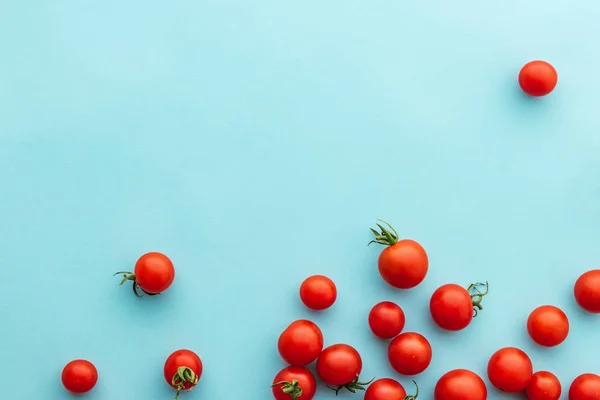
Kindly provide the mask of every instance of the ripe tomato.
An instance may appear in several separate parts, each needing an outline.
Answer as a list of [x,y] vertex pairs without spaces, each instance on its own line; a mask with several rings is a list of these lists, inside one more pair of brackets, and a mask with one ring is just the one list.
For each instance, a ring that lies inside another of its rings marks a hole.
[[539,371],[534,373],[530,382],[526,389],[526,395],[529,400],[559,400],[562,391],[560,382],[554,374],[546,371]]
[[387,246],[381,253],[378,260],[378,266],[380,274],[387,283],[397,288],[404,289],[413,288],[423,281],[428,271],[428,258],[426,253],[422,246],[415,241],[407,239],[399,240],[397,232],[387,222],[383,221],[390,230],[379,224],[377,224],[381,232],[371,229],[376,238],[369,243],[378,243]]
[[405,375],[415,375],[421,373],[428,367],[431,362],[432,356],[432,349],[430,344],[425,337],[417,333],[411,332],[399,334],[390,344],[388,350],[388,358],[391,365],[398,373]]
[[94,365],[90,361],[78,359],[70,362],[63,368],[61,379],[64,386],[67,390],[73,393],[80,394],[90,391],[95,385],[98,379],[98,372]]
[[417,400],[419,389],[415,381],[413,381],[416,387],[416,393],[413,395],[407,396],[404,387],[398,382],[389,378],[384,378],[376,380],[370,384],[365,393],[364,400]]
[[[455,284],[446,284],[437,289],[433,294],[430,301],[430,313],[435,323],[443,329],[454,331],[462,330],[468,326],[473,318],[482,309],[481,302],[483,298],[488,292],[488,282],[484,283],[479,283],[471,284],[467,289]],[[478,289],[483,286],[486,288],[483,292]]]
[[537,307],[530,315],[527,322],[527,329],[531,338],[538,344],[542,346],[551,347],[556,346],[563,342],[567,337],[569,332],[569,322],[567,316],[560,308],[548,305]]
[[554,90],[558,80],[558,76],[556,70],[552,65],[544,61],[536,60],[528,63],[523,66],[519,74],[519,84],[524,92],[532,96],[545,96]]
[[574,295],[577,302],[583,309],[591,313],[600,313],[600,270],[591,270],[581,275],[576,282],[574,289]]
[[588,374],[583,374],[577,377],[572,383],[569,390],[569,400],[600,400],[600,376],[595,374],[587,373]]
[[519,349],[512,347],[507,347],[499,350],[493,354],[488,363],[488,377],[491,383],[497,388],[509,393],[515,393],[523,391],[529,384],[532,378],[533,372],[532,362],[525,352]]
[[396,304],[388,301],[384,301],[375,305],[370,312],[368,319],[369,325],[373,333],[377,336],[384,339],[390,339],[400,334],[405,324],[405,316],[403,310]]
[[300,291],[300,297],[303,303],[309,308],[313,310],[323,310],[332,306],[336,299],[337,295],[337,290],[333,281],[327,277],[320,275],[316,275],[308,278],[301,284]]
[[287,363],[296,366],[304,366],[314,361],[322,351],[324,342],[322,333],[318,326],[312,322],[307,320],[298,320],[291,323],[281,334],[278,341],[278,349],[281,356]]
[[123,278],[120,284],[121,285],[128,281],[133,281],[133,290],[136,296],[140,297],[138,289],[149,295],[155,295],[164,292],[173,282],[175,275],[174,267],[170,259],[164,254],[157,252],[150,252],[141,256],[135,264],[134,273],[123,271],[115,273],[115,275],[122,274]]
[[457,369],[447,373],[440,378],[435,386],[434,395],[434,400],[487,400],[487,389],[483,380],[476,374],[468,370],[462,369]]
[[312,400],[316,392],[316,382],[312,373],[304,367],[291,366],[283,369],[276,375],[273,381],[272,388],[273,395],[276,400]]
[[196,386],[203,372],[203,366],[201,361],[197,354],[189,350],[177,350],[170,355],[167,359],[164,366],[164,377],[167,383],[177,390],[175,400],[177,400],[181,390],[190,391]]
[[365,386],[371,382],[359,382],[359,375],[362,369],[362,360],[360,355],[357,350],[350,346],[345,344],[335,344],[324,349],[317,359],[316,369],[319,376],[327,385],[331,385],[330,389],[335,390],[337,394],[341,389],[345,388],[353,393],[357,390],[365,390]]

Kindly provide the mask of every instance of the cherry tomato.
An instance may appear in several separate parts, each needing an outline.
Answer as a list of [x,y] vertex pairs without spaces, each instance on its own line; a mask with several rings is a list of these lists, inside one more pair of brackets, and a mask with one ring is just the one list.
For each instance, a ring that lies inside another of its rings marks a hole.
[[384,301],[375,305],[370,312],[368,319],[369,325],[373,333],[377,336],[384,339],[390,339],[400,334],[405,324],[405,316],[403,310],[396,304],[388,301]]
[[563,342],[567,337],[569,332],[569,322],[565,313],[560,309],[554,306],[547,305],[536,308],[530,315],[527,322],[527,329],[531,338],[538,344],[542,346],[551,347],[556,346]]
[[574,295],[577,302],[583,309],[591,313],[600,313],[600,270],[591,270],[581,275],[576,282],[574,289]]
[[519,349],[512,347],[507,347],[499,350],[493,354],[488,363],[488,377],[491,383],[497,388],[509,393],[515,393],[523,391],[529,384],[532,378],[533,372],[532,362],[525,352]]
[[552,92],[557,84],[558,78],[557,72],[553,66],[547,62],[538,60],[536,60],[528,63],[523,66],[519,74],[519,83],[523,91],[529,95],[534,96],[544,96]]
[[308,278],[301,284],[300,291],[300,297],[303,303],[309,308],[313,310],[323,310],[332,306],[336,299],[337,295],[337,290],[333,281],[327,277],[320,275],[316,275]]
[[560,382],[554,374],[546,371],[539,371],[534,373],[530,382],[526,389],[526,395],[529,400],[559,400],[562,391]]
[[190,391],[197,385],[203,371],[203,366],[201,361],[197,354],[190,350],[181,349],[174,352],[167,358],[163,369],[165,381],[178,391],[174,400],[177,400],[181,391]]
[[421,373],[428,367],[431,362],[432,356],[432,349],[430,344],[425,337],[417,333],[411,332],[399,334],[390,344],[388,350],[388,358],[391,365],[398,373],[405,375],[415,375]]
[[283,369],[276,375],[273,381],[272,389],[273,395],[276,400],[312,400],[316,392],[316,382],[312,373],[304,367],[291,366]]
[[[467,289],[455,284],[446,284],[437,289],[433,294],[430,301],[430,313],[435,323],[443,329],[454,331],[462,330],[468,326],[473,318],[482,309],[481,302],[483,298],[488,292],[488,282],[484,284],[480,283],[471,284]],[[485,287],[485,291],[480,291],[480,287]]]
[[296,366],[304,366],[314,361],[322,351],[324,342],[322,333],[318,326],[312,322],[307,320],[298,320],[291,323],[281,334],[278,341],[278,349],[281,356],[287,363]]
[[64,386],[67,390],[73,393],[80,394],[88,392],[96,385],[98,378],[98,372],[94,365],[90,361],[78,359],[70,362],[63,368],[61,379]]
[[434,400],[487,400],[487,389],[483,380],[476,374],[471,371],[463,369],[457,369],[447,373],[440,378],[435,386],[434,395]]
[[378,266],[380,274],[387,283],[397,288],[404,289],[413,288],[423,281],[428,271],[428,258],[426,253],[422,246],[415,241],[407,239],[399,240],[397,232],[387,222],[382,221],[387,227],[377,224],[381,232],[371,229],[376,238],[369,243],[376,243],[388,246],[381,253],[378,260]]
[[570,387],[569,392],[569,400],[600,400],[600,376],[595,374],[587,373],[579,376],[573,381]]
[[316,368],[318,376],[328,385],[334,386],[333,390],[337,393],[344,388],[352,392],[359,390],[365,390],[365,386],[371,382],[359,382],[359,375],[362,369],[362,360],[360,355],[357,350],[350,346],[345,344],[335,344],[324,349],[317,360]]
[[175,274],[174,266],[169,258],[164,254],[157,252],[150,252],[141,256],[135,264],[134,273],[123,271],[115,273],[116,276],[118,274],[123,275],[121,285],[128,281],[133,281],[133,290],[136,296],[140,297],[138,289],[149,295],[154,295],[159,294],[167,290],[174,280]]
[[407,396],[404,387],[394,379],[386,378],[376,380],[370,384],[365,393],[364,400],[417,400],[418,394],[418,385],[413,381],[416,387],[416,393],[413,395]]

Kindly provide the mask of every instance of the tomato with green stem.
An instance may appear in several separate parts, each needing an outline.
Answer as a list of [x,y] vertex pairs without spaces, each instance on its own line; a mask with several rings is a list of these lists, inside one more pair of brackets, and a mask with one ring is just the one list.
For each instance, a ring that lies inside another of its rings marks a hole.
[[382,378],[374,381],[370,384],[365,393],[364,400],[417,400],[419,392],[419,388],[416,382],[412,380],[416,387],[415,395],[407,395],[405,389],[400,383],[393,379],[387,378]]
[[[471,284],[467,289],[455,284],[446,284],[437,289],[433,294],[430,300],[430,311],[432,318],[437,325],[443,329],[453,331],[458,331],[467,327],[478,313],[483,308],[481,304],[483,297],[488,294],[489,287],[488,282],[482,283]],[[484,291],[479,289],[485,287]]]
[[287,363],[296,366],[304,366],[314,361],[319,355],[323,348],[324,342],[322,333],[319,327],[313,322],[306,320],[298,320],[291,323],[281,334],[278,341],[278,349],[281,356]]
[[168,357],[165,363],[163,371],[166,382],[177,391],[175,398],[177,400],[181,391],[190,391],[195,388],[199,381],[203,371],[203,364],[197,354],[190,350],[182,349],[174,352]]
[[88,392],[96,385],[98,378],[98,373],[96,367],[90,361],[79,359],[69,362],[63,369],[61,377],[63,385],[68,391],[76,394],[80,394]]
[[481,377],[473,372],[465,369],[457,369],[448,372],[441,377],[436,384],[434,391],[434,400],[487,400],[487,389],[485,384]]
[[335,344],[324,349],[319,356],[317,360],[316,368],[318,376],[328,385],[329,389],[334,390],[338,394],[340,390],[345,389],[353,393],[359,390],[364,391],[366,386],[370,384],[373,380],[366,382],[359,381],[359,375],[362,370],[362,358],[356,349],[346,344]]
[[275,377],[273,381],[272,388],[273,395],[276,400],[312,400],[316,392],[316,381],[312,373],[304,367],[290,366],[281,370]]
[[147,295],[156,295],[161,293],[168,289],[174,280],[175,272],[173,264],[167,256],[158,252],[150,252],[141,256],[136,263],[134,268],[134,272],[120,271],[113,275],[124,275],[120,285],[128,281],[132,281],[132,285],[133,291],[137,297],[140,297],[139,289]]

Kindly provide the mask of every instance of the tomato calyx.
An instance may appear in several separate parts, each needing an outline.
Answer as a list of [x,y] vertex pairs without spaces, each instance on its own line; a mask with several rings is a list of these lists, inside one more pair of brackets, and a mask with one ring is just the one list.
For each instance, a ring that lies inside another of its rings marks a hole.
[[380,230],[380,232],[370,227],[371,232],[375,235],[375,239],[371,240],[368,244],[376,243],[387,246],[391,246],[397,243],[399,239],[398,233],[396,231],[389,223],[383,220],[377,220],[383,223],[387,226],[387,228],[378,223],[376,224]]
[[293,400],[297,400],[302,395],[303,391],[299,384],[298,380],[294,380],[290,381],[283,381],[275,383],[270,387],[281,386],[281,391],[284,393],[289,395]]
[[412,382],[414,383],[416,387],[416,391],[414,395],[408,395],[403,399],[406,400],[417,400],[419,392],[419,388],[417,382],[413,380]]
[[[474,313],[473,317],[477,317],[479,311],[483,310],[483,305],[482,307],[481,302],[484,296],[488,294],[489,290],[489,286],[487,281],[484,283],[478,282],[470,285],[467,290],[472,300],[472,302]],[[481,292],[480,288],[485,287],[485,291]]]
[[134,294],[138,297],[142,297],[138,290],[140,290],[147,295],[152,296],[161,294],[159,293],[150,293],[141,288],[137,282],[136,278],[134,273],[126,271],[119,271],[112,275],[114,276],[119,275],[123,275],[123,278],[120,284],[121,287],[125,282],[129,281],[133,282],[132,286]]
[[[180,366],[177,370],[171,381],[172,386],[177,390],[177,392],[174,400],[177,400],[181,391],[185,390],[189,392],[196,386],[199,380],[199,376],[190,368],[185,366]],[[185,389],[186,385],[192,386],[188,389]]]
[[366,382],[360,382],[359,379],[359,375],[357,374],[355,379],[351,382],[342,385],[336,386],[338,387],[327,386],[329,389],[335,391],[336,395],[337,396],[340,390],[345,389],[351,392],[352,393],[356,393],[357,389],[358,390],[364,391],[366,386],[373,382],[375,378],[372,378],[370,381]]

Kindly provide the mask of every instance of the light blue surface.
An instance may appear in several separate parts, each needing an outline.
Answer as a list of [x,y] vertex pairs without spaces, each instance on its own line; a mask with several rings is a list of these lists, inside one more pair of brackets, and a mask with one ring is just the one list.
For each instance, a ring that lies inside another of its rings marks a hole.
[[[529,352],[536,368],[556,372],[565,387],[581,372],[600,372],[597,354],[600,318],[580,312],[572,297],[572,285],[581,272],[600,265],[600,162],[598,48],[600,3],[596,1],[340,1],[223,0],[203,1],[6,1],[0,2],[0,269],[0,398],[16,400],[69,399],[58,379],[64,363],[78,357],[95,362],[101,378],[88,400],[169,399],[174,395],[161,376],[164,359],[176,348],[193,348],[204,360],[205,372],[197,389],[185,400],[269,399],[271,378],[283,366],[276,349],[277,335],[294,319],[309,318],[321,325],[327,345],[342,341],[354,345],[364,357],[363,378],[393,376],[411,389],[410,379],[393,374],[386,357],[386,344],[373,338],[365,322],[370,306],[381,300],[395,300],[407,313],[406,329],[424,333],[432,343],[435,360],[418,379],[425,400],[432,399],[434,383],[445,371],[468,367],[484,376],[488,357],[501,346],[516,345]],[[391,289],[380,278],[375,264],[380,248],[367,246],[369,229],[378,217],[391,221],[403,236],[419,240],[430,255],[430,272],[423,284],[405,293]],[[465,332],[442,333],[429,322],[428,299],[434,289],[447,281],[463,284],[488,279],[492,288],[483,312]],[[139,254],[158,250],[170,255],[178,271],[174,285],[163,297],[136,299],[111,273],[132,267]],[[571,334],[564,344],[551,350],[534,346],[526,334],[525,321],[533,307],[548,303],[563,307],[571,320]],[[559,72],[559,85],[553,94],[540,100],[525,97],[515,81],[521,65],[537,57],[552,62]],[[338,284],[339,298],[333,308],[319,315],[301,307],[297,292],[301,280],[314,273],[327,274]],[[316,399],[336,398],[321,386]],[[490,399],[509,398],[490,388]]]

